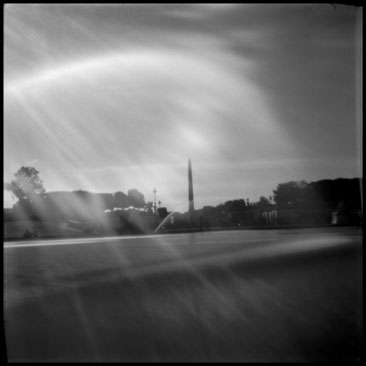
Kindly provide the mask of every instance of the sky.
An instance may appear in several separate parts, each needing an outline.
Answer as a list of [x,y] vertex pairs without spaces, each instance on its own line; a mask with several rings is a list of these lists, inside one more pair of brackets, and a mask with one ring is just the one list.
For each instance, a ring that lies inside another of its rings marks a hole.
[[[157,190],[156,199],[170,210],[184,211],[188,209],[188,158],[192,160],[195,207],[214,206],[229,200],[243,198],[256,201],[262,196],[270,197],[279,183],[295,180],[315,181],[322,179],[362,177],[361,38],[362,9],[350,6],[321,4],[310,5],[248,4],[91,4],[5,4],[4,11],[4,182],[9,182],[21,166],[33,166],[38,169],[46,191],[69,191],[81,189],[93,192],[112,193],[136,188],[144,194],[146,201],[153,201],[153,188]],[[4,207],[10,207],[17,201],[10,192],[4,191]]]

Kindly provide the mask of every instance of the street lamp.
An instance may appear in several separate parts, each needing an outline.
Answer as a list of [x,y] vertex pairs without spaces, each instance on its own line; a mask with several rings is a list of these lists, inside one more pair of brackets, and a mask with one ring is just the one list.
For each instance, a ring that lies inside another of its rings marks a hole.
[[155,216],[157,211],[156,208],[156,195],[157,191],[155,187],[153,190],[154,198],[154,210]]

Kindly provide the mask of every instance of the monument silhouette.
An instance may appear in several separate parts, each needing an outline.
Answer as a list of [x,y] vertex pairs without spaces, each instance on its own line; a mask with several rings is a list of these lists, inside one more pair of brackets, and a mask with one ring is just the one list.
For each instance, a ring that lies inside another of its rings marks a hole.
[[188,192],[189,210],[188,208],[190,222],[191,226],[194,226],[194,201],[193,186],[192,171],[191,160],[189,157],[188,166]]

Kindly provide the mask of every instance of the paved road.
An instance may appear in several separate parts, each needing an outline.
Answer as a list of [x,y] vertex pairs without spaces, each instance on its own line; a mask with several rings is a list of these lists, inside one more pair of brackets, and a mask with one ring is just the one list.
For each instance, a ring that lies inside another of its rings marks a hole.
[[323,229],[207,232],[186,234],[125,237],[47,240],[5,243],[5,313],[7,346],[9,361],[292,361],[353,360],[358,357],[361,331],[361,232],[351,228],[339,229]]

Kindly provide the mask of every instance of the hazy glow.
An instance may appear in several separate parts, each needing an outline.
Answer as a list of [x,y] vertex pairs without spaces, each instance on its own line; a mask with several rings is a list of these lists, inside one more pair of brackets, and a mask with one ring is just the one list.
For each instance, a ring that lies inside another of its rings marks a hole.
[[[6,83],[6,116],[21,113],[20,119],[27,127],[24,132],[36,137],[21,152],[7,146],[20,161],[22,155],[32,156],[37,150],[37,157],[42,163],[45,185],[52,184],[54,189],[77,188],[95,191],[116,191],[136,187],[144,192],[148,198],[153,186],[157,186],[166,204],[177,204],[186,188],[186,161],[189,156],[197,163],[202,160],[216,164],[235,158],[230,149],[226,126],[230,122],[244,138],[249,134],[252,141],[277,136],[277,140],[272,143],[278,147],[288,145],[285,134],[273,118],[260,93],[249,79],[244,82],[222,62],[188,54],[163,50],[159,52],[147,49],[109,55],[80,61],[46,70],[26,78]],[[6,135],[23,134],[17,122],[6,125]],[[245,120],[233,122],[232,112],[242,110]],[[242,102],[255,95],[255,100],[248,103]],[[180,166],[179,172],[175,178],[174,166]],[[239,144],[237,155],[245,153]],[[71,170],[73,177],[64,174]],[[8,171],[15,170],[13,164]]]
[[66,64],[48,68],[44,70],[43,69],[31,75],[15,81],[11,81],[5,84],[5,92],[23,93],[25,89],[53,87],[55,83],[67,83],[74,82],[76,77],[77,82],[81,82],[97,78],[102,73],[108,75],[109,71],[118,68],[124,74],[132,72],[138,74],[140,68],[143,69],[147,67],[161,70],[164,65],[164,58],[157,52],[151,51],[133,50],[135,51],[125,52],[122,54],[98,55],[92,58],[79,60]]
[[[4,34],[5,46],[4,81],[4,180],[9,181],[20,166],[30,164],[40,170],[46,190],[86,190],[111,193],[136,188],[144,192],[146,200],[151,200],[154,186],[158,191],[158,199],[172,211],[187,201],[187,163],[189,156],[193,162],[196,208],[209,203],[214,205],[229,199],[249,197],[253,201],[261,195],[271,195],[277,184],[287,180],[351,177],[361,170],[355,152],[356,129],[345,126],[345,120],[353,125],[354,81],[350,76],[348,57],[354,49],[342,28],[351,29],[355,15],[341,12],[345,18],[334,24],[338,14],[319,7],[319,14],[324,14],[331,23],[318,22],[316,9],[301,13],[294,7],[262,8],[254,6],[195,6],[147,7],[99,6],[92,9],[87,6],[35,6],[15,5],[6,7]],[[7,192],[4,199],[8,205],[14,203]],[[323,27],[333,27],[334,33],[323,32]],[[269,24],[272,30],[262,29],[261,24]],[[293,52],[291,45],[295,39],[297,49]],[[294,19],[295,26],[287,19]]]
[[203,149],[208,146],[208,143],[202,135],[198,132],[194,130],[188,128],[184,130],[183,130],[181,135],[180,135],[185,141],[188,145],[190,145],[195,148],[201,148]]

